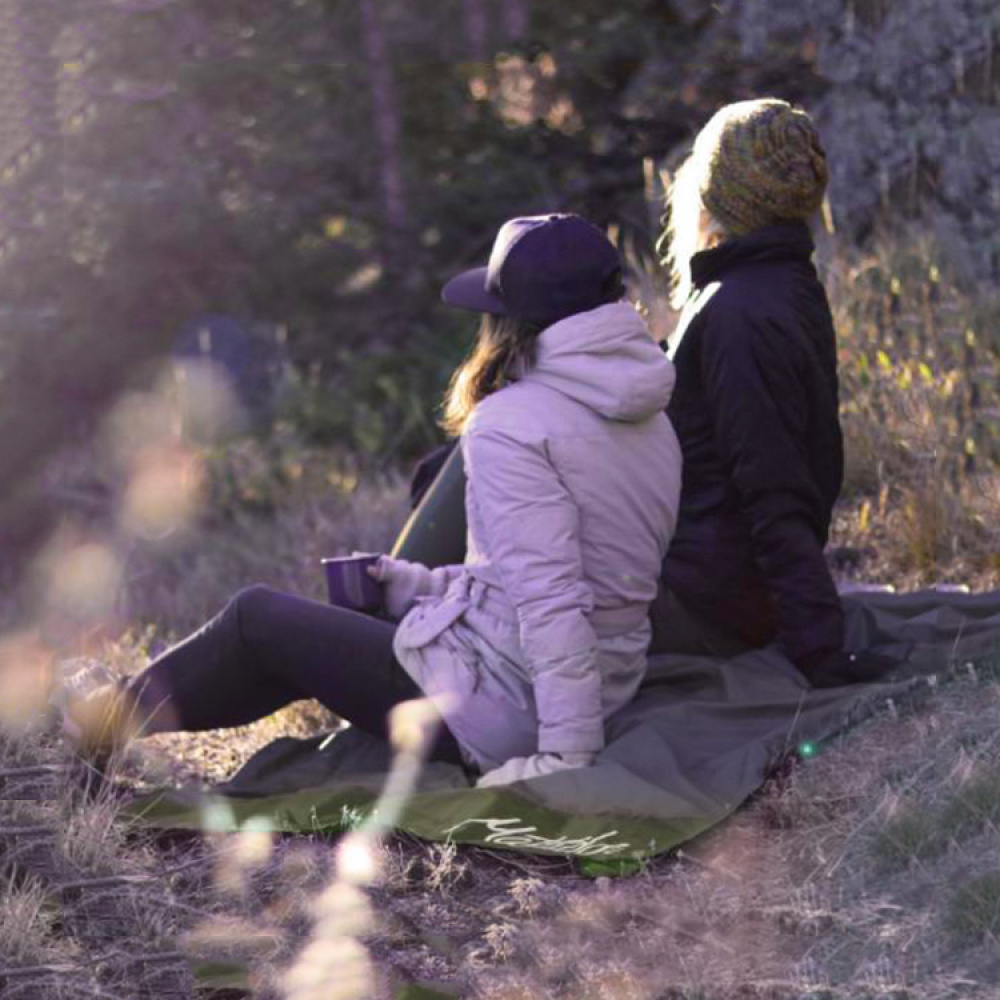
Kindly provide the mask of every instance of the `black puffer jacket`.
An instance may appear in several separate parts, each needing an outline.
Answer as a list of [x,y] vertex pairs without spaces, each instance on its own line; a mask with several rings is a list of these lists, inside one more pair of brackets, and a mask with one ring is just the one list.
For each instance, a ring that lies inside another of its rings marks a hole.
[[684,313],[670,353],[677,369],[677,386],[667,411],[680,439],[684,462],[679,525],[663,566],[663,582],[689,609],[719,629],[757,645],[777,636],[789,657],[805,671],[843,646],[843,619],[838,597],[823,555],[833,507],[842,482],[843,456],[839,421],[835,334],[827,298],[810,259],[815,246],[805,224],[768,227],[696,255],[691,261],[695,292]]

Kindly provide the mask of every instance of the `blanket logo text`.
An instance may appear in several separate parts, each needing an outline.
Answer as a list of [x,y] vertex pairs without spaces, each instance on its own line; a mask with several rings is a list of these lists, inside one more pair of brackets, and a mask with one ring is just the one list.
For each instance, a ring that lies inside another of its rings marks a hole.
[[575,838],[564,837],[548,838],[538,834],[537,827],[521,825],[524,821],[519,818],[469,818],[443,831],[450,838],[460,830],[476,825],[485,826],[488,832],[483,839],[485,843],[513,847],[528,848],[587,857],[606,855],[616,855],[630,850],[631,846],[628,842],[607,843],[607,839],[620,835],[616,829],[600,835]]

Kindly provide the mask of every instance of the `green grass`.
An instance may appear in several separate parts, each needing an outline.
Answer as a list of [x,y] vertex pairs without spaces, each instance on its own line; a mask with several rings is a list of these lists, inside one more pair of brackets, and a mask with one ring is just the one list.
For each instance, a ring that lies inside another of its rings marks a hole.
[[942,811],[938,820],[942,829],[953,837],[979,832],[987,826],[997,824],[1000,819],[1000,770],[991,769],[972,778],[964,784]]
[[915,805],[908,805],[898,814],[889,819],[874,835],[871,849],[874,857],[882,865],[887,868],[904,866],[916,860],[928,859],[940,853],[946,846],[936,815]]
[[997,936],[1000,932],[1000,871],[991,871],[968,880],[956,890],[950,900],[947,921],[948,929],[958,944],[974,944]]
[[873,834],[870,853],[885,868],[903,867],[915,861],[928,860],[941,854],[952,843],[973,837],[1000,820],[1000,771],[991,768],[979,772],[960,785],[958,790],[938,804],[921,801],[908,802]]

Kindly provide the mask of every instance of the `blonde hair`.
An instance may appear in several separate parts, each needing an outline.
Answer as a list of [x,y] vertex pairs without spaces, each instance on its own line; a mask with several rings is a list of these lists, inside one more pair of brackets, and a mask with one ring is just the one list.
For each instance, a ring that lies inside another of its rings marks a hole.
[[680,311],[692,292],[691,259],[695,254],[709,245],[728,239],[727,231],[705,206],[701,194],[702,179],[708,166],[707,159],[696,143],[694,149],[676,170],[668,186],[665,227],[657,243],[657,250],[670,275],[670,306]]

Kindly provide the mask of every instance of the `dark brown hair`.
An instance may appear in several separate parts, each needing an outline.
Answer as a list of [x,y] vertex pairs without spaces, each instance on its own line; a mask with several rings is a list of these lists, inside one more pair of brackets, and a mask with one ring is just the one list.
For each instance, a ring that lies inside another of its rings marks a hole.
[[501,388],[510,380],[534,364],[538,335],[545,329],[543,325],[513,318],[484,314],[480,326],[476,344],[467,358],[453,374],[444,399],[443,415],[440,424],[447,434],[457,437],[461,435],[475,406],[484,398]]

